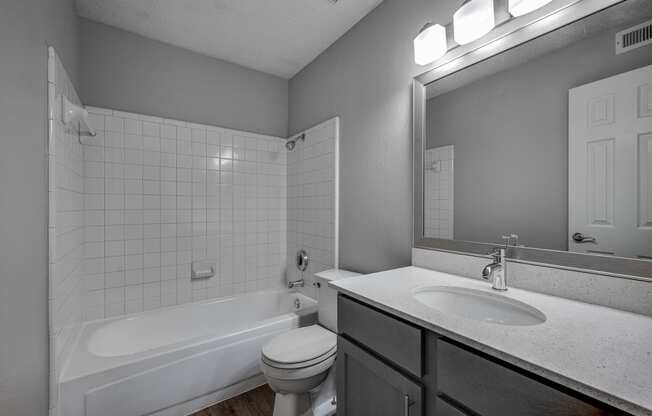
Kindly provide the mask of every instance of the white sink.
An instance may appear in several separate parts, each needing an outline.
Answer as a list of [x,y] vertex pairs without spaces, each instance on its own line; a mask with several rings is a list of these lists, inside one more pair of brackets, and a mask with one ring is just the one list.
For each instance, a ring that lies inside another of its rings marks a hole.
[[503,296],[478,290],[451,286],[430,286],[416,289],[413,293],[414,298],[425,305],[441,312],[456,315],[468,319],[505,325],[515,325],[519,326],[536,325],[545,322],[546,316],[541,311],[522,302]]

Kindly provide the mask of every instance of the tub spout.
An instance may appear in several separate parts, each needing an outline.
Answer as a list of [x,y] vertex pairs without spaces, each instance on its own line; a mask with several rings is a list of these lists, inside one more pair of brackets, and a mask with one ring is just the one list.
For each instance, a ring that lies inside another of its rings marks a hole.
[[293,289],[291,288],[304,287],[305,283],[303,279],[298,279],[300,280],[292,281],[288,282],[288,288]]

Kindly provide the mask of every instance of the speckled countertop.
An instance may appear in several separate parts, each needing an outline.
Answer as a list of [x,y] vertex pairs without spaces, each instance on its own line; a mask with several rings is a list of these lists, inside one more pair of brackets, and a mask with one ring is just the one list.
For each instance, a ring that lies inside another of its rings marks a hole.
[[414,289],[425,286],[453,286],[469,288],[495,293],[486,282],[415,267],[408,267],[331,282],[331,286],[341,292],[452,339],[459,341],[484,352],[635,415],[652,415],[652,318],[618,310],[512,288],[500,295],[524,302],[542,311],[548,317],[544,323],[532,326],[509,326],[472,320],[440,312],[421,303],[412,296]]

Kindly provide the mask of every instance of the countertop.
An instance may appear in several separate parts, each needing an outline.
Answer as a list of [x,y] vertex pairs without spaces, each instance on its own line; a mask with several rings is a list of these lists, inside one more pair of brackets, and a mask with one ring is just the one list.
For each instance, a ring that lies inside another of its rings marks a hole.
[[[335,281],[329,284],[338,291],[442,335],[458,341],[536,374],[635,415],[652,415],[652,318],[605,307],[513,288],[505,292],[492,291],[490,283],[412,266],[398,269]],[[454,286],[482,290],[524,302],[540,310],[547,318],[544,323],[532,326],[510,326],[472,320],[440,312],[421,303],[412,296],[414,289],[425,286]]]

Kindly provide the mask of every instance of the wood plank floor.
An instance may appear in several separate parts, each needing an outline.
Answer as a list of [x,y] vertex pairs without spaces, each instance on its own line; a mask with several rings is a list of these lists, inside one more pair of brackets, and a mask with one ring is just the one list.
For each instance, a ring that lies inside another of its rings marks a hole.
[[258,388],[193,414],[192,416],[272,416],[274,403],[274,394],[267,384]]

